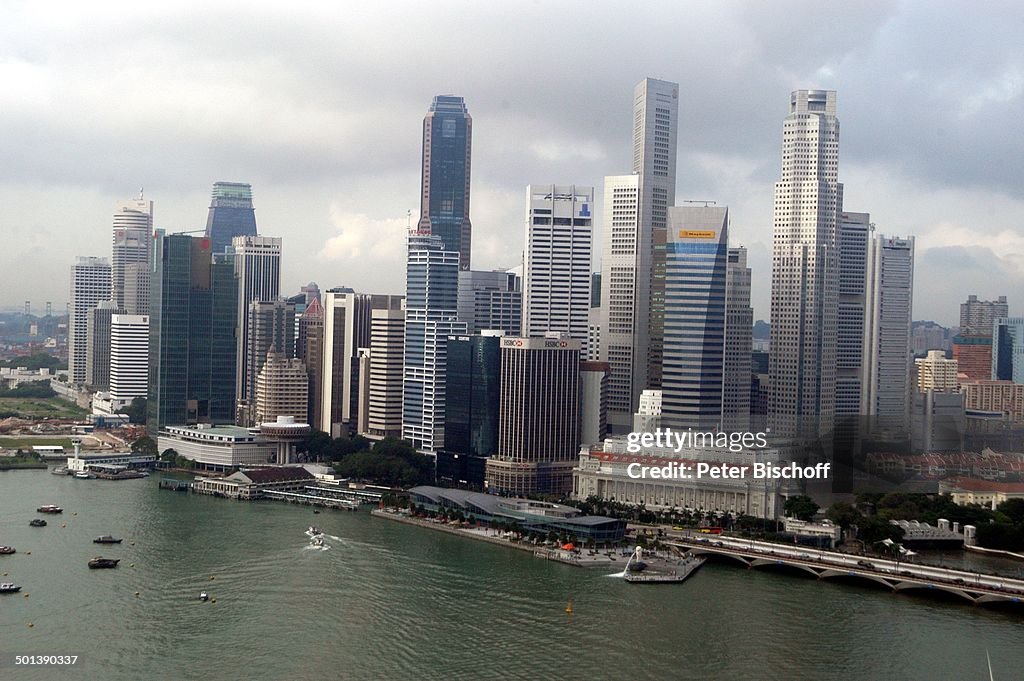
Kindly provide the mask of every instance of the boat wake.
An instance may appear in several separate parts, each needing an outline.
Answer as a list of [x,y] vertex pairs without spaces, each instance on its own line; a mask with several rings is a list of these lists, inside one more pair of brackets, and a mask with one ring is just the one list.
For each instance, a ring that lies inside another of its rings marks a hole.
[[617,578],[621,578],[625,577],[626,572],[624,569],[623,571],[616,573],[606,575],[606,577]]
[[308,545],[302,548],[306,550],[325,551],[330,550],[331,546],[324,544],[322,545]]

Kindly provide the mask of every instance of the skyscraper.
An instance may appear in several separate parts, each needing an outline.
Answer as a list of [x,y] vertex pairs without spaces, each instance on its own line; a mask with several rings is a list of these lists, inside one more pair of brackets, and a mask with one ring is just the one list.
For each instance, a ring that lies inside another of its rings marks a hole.
[[486,457],[495,453],[498,442],[498,418],[500,399],[500,335],[488,334],[471,336],[450,336],[447,342],[446,377],[446,394],[459,397],[446,404],[444,431],[445,452]]
[[967,300],[960,307],[960,335],[992,335],[994,321],[1000,318],[1008,317],[1009,313],[1007,297],[1002,295],[995,301],[982,301],[975,295],[970,295]]
[[842,212],[839,217],[837,242],[838,246],[839,272],[837,307],[837,330],[835,412],[837,417],[855,417],[861,414],[861,393],[864,375],[864,341],[866,298],[868,247],[871,230],[869,213]]
[[775,184],[771,305],[771,334],[769,424],[774,435],[785,437],[815,438],[831,431],[835,411],[838,289],[837,224],[842,208],[842,186],[838,181],[839,131],[835,91],[799,90],[791,94],[790,111],[783,125],[782,167],[780,180]]
[[255,393],[255,379],[266,353],[266,348],[253,359],[256,365],[253,371],[246,370],[251,360],[248,356],[251,302],[277,301],[280,291],[281,239],[276,237],[238,236],[230,241],[235,274],[238,278],[237,325],[237,338],[236,401],[251,401]]
[[148,293],[149,257],[152,239],[153,223],[153,202],[144,200],[141,189],[138,198],[120,203],[113,217],[112,284],[113,299],[117,305],[132,314],[138,314],[141,306],[148,306]]
[[752,340],[753,310],[750,303],[752,274],[747,264],[747,248],[740,246],[728,248],[726,291],[726,319],[723,381],[722,429],[731,432],[745,432],[750,430],[752,363]]
[[114,406],[129,405],[134,398],[147,396],[149,349],[149,318],[142,315],[114,314],[111,319],[110,362],[110,397]]
[[1006,296],[1001,296],[995,301],[982,301],[975,295],[971,295],[960,307],[960,327],[952,342],[953,358],[958,361],[959,371],[974,380],[986,380],[994,377],[993,370],[995,350],[993,346],[993,327],[997,319],[1008,317],[1008,305]]
[[662,380],[662,423],[671,428],[709,430],[722,429],[726,323],[726,293],[728,262],[728,209],[723,206],[691,206],[668,208],[669,229],[667,235],[664,322],[665,341]]
[[497,453],[488,459],[486,465],[486,482],[489,492],[518,495],[544,493],[557,495],[570,493],[572,486],[572,470],[578,462],[579,432],[580,342],[569,338],[505,338],[501,339],[501,380],[498,443]]
[[158,229],[154,240],[150,344],[148,410],[147,428],[152,436],[165,426],[203,423],[232,424],[235,419],[236,325],[237,321],[238,287],[232,259],[224,256],[213,257],[211,239],[178,234],[166,235]]
[[910,432],[910,403],[911,335],[914,262],[914,238],[888,237],[879,233],[871,238],[867,257],[866,298],[864,342],[864,376],[862,388],[861,413],[873,417],[878,431],[897,437],[907,437]]
[[69,372],[71,383],[81,385],[87,381],[88,319],[90,311],[102,301],[109,301],[111,297],[111,267],[108,259],[93,257],[79,257],[71,269],[71,282],[69,304],[68,340]]
[[567,333],[586,347],[590,304],[594,187],[546,185],[528,185],[527,192],[523,286],[523,336],[538,337],[547,332]]
[[470,194],[472,131],[472,120],[462,97],[439,95],[434,98],[423,122],[421,208],[418,231],[439,236],[442,240],[444,250],[459,253],[459,270],[470,270],[471,249]]
[[234,237],[243,236],[254,236],[258,235],[252,199],[252,189],[250,184],[229,182],[216,182],[213,187],[206,228],[206,237],[212,240],[212,253],[221,254],[231,244]]
[[[255,425],[259,423],[255,409],[257,383],[257,379],[269,353],[280,354],[282,361],[294,359],[295,337],[295,304],[280,300],[275,301],[257,301],[249,303],[248,328],[245,335],[247,344],[241,369],[246,375],[244,382],[246,393],[235,398],[244,403],[240,405],[246,418],[239,420],[239,425]],[[305,414],[295,414],[296,418],[304,420]]]
[[457,291],[460,262],[457,251],[446,250],[440,236],[415,231],[409,234],[408,252],[403,388],[403,437],[419,449],[432,453],[442,448],[444,443],[445,374],[448,336],[466,335],[466,324],[457,319]]
[[405,340],[405,306],[399,303],[398,307],[387,309],[376,309],[371,312],[371,331],[367,428],[366,435],[373,438],[402,437],[404,344]]
[[100,301],[88,314],[87,327],[86,377],[85,382],[91,389],[98,391],[105,391],[109,388],[110,376],[111,344],[111,319],[114,314],[123,312],[114,301]]
[[509,335],[521,336],[522,308],[522,279],[515,272],[503,270],[485,271],[459,271],[457,313],[459,320],[465,322],[469,333],[475,334],[485,330],[500,330]]
[[1004,317],[995,319],[993,344],[992,373],[991,378],[998,380],[1010,380],[1016,383],[1024,383],[1024,317]]
[[601,360],[610,363],[608,418],[612,432],[624,432],[630,429],[641,391],[661,384],[662,343],[664,306],[664,276],[667,210],[675,201],[676,145],[678,110],[678,84],[648,78],[640,82],[634,90],[633,175],[605,178],[604,205],[605,242],[601,281],[602,320],[600,324]]
[[256,380],[254,415],[253,424],[273,422],[280,416],[289,416],[300,422],[304,421],[308,408],[308,385],[306,369],[300,359],[286,357],[284,353],[271,351],[266,354]]
[[322,431],[320,416],[321,392],[323,375],[324,313],[318,289],[317,296],[311,299],[299,320],[296,355],[305,365],[308,376],[308,412],[305,420],[314,428]]

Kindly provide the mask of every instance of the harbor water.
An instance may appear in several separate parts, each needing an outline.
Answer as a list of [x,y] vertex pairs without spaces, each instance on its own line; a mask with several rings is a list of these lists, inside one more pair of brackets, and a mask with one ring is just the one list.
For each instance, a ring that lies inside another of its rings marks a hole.
[[[15,546],[17,554],[0,557],[1,579],[23,585],[23,594],[0,595],[0,679],[244,679],[248,680],[393,679],[815,679],[988,679],[987,650],[997,679],[1018,678],[1024,665],[1024,616],[1011,613],[710,562],[682,584],[631,584],[606,576],[616,570],[576,568],[490,544],[356,513],[321,511],[279,503],[247,503],[158,489],[158,477],[126,481],[77,480],[40,471],[0,472],[0,543]],[[13,667],[12,655],[79,655],[74,667]],[[42,504],[62,505],[64,514],[47,516],[48,527],[28,526]],[[117,570],[89,570],[86,562],[99,555],[121,559]],[[311,549],[307,526],[322,527],[326,546]],[[121,545],[97,545],[91,540],[106,533],[125,538]]]

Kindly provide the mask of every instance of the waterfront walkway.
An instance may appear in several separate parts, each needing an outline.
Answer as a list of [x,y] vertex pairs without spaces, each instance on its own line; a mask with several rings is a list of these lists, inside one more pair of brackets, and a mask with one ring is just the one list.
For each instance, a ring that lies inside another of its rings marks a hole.
[[919,590],[934,590],[954,595],[976,604],[995,603],[1009,603],[1024,604],[1024,580],[926,565],[873,558],[869,559],[847,554],[722,536],[715,539],[697,538],[684,538],[667,541],[668,544],[690,551],[696,555],[720,556],[738,561],[749,568],[779,566],[805,571],[819,579],[834,578],[855,578],[872,582],[896,591]]

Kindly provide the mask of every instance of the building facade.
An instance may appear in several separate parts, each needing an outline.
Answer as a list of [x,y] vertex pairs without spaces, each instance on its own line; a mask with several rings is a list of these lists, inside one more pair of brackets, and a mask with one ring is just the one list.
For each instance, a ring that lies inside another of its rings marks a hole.
[[927,357],[915,359],[915,364],[917,379],[917,392],[924,392],[930,390],[942,392],[955,392],[959,390],[958,373],[958,362],[954,359],[947,359],[943,351],[934,350],[928,352]]
[[997,300],[989,301],[982,301],[975,295],[970,295],[966,301],[960,305],[960,335],[969,335],[991,336],[994,324],[997,319],[1009,316],[1007,296],[1000,296]]
[[522,278],[513,271],[502,270],[486,271],[467,270],[459,272],[457,310],[458,319],[466,324],[468,333],[475,334],[485,330],[500,330],[509,335],[521,336],[522,310]]
[[137,199],[120,203],[113,217],[112,275],[112,300],[129,314],[148,314],[149,263],[153,228],[153,202],[144,200],[141,190]]
[[722,429],[731,432],[744,432],[750,430],[751,401],[753,309],[750,302],[752,277],[751,270],[747,265],[747,249],[741,246],[728,248],[726,291],[726,317],[723,374]]
[[472,134],[472,120],[463,98],[449,95],[437,95],[423,121],[421,208],[418,231],[425,234],[434,234],[442,239],[443,250],[459,254],[459,270],[470,270],[472,228],[470,220],[470,193]]
[[547,332],[567,333],[586,347],[588,339],[588,316],[590,308],[594,194],[594,187],[546,185],[528,185],[527,194],[523,286],[523,336],[538,337]]
[[266,355],[256,380],[254,423],[259,424],[277,421],[280,416],[291,417],[297,421],[304,423],[308,408],[308,379],[305,367],[301,360],[288,357],[285,353],[269,351]]
[[86,340],[87,349],[86,354],[86,378],[85,382],[92,390],[105,391],[109,388],[111,352],[111,319],[114,314],[123,312],[114,301],[101,301],[88,313]]
[[835,415],[840,418],[858,417],[861,413],[861,395],[864,377],[864,341],[867,279],[868,248],[872,227],[869,213],[841,212],[838,224],[838,245],[839,273],[837,307],[837,331],[835,397]]
[[580,363],[580,440],[583,445],[595,444],[604,440],[607,435],[607,391],[608,377],[611,371],[609,363],[585,360]]
[[149,317],[144,315],[114,314],[111,318],[110,353],[110,398],[115,405],[129,405],[133,399],[140,397],[145,398],[148,391],[149,335]]
[[791,94],[790,112],[783,123],[782,178],[775,184],[771,302],[771,332],[769,424],[775,436],[814,439],[831,431],[835,412],[838,287],[837,223],[842,210],[842,186],[838,180],[839,142],[839,121],[836,115],[836,91],[798,90]]
[[[257,378],[270,352],[280,353],[287,359],[294,359],[296,321],[295,304],[281,300],[250,302],[247,317],[246,346],[241,369],[246,375],[242,382],[245,392],[240,396],[236,396],[240,406],[240,413],[245,415],[238,421],[238,425],[254,425],[260,422],[256,419],[254,407],[257,393]],[[304,416],[300,414],[297,418],[304,420]]]
[[997,412],[1007,417],[1014,423],[1024,423],[1024,383],[1000,380],[987,380],[961,381],[960,388],[964,396],[964,409],[986,412]]
[[492,456],[498,448],[501,366],[500,335],[492,332],[473,336],[452,336],[447,339],[446,394],[459,397],[448,402],[445,413],[444,430],[444,448],[446,452],[482,457]]
[[1001,317],[994,322],[994,332],[992,350],[992,361],[991,378],[998,380],[1008,380],[1018,383],[1024,383],[1024,317]]
[[88,334],[88,322],[90,311],[97,307],[101,301],[109,301],[111,297],[111,267],[108,259],[95,257],[79,257],[71,269],[71,282],[69,302],[68,345],[69,379],[72,384],[81,385],[87,382]]
[[317,288],[316,296],[310,299],[299,320],[297,334],[296,355],[305,365],[308,375],[308,409],[306,421],[318,430],[323,430],[320,423],[320,408],[322,396],[324,324],[324,312],[320,300],[320,292]]
[[403,409],[403,378],[405,331],[405,304],[393,308],[371,310],[371,339],[370,344],[367,429],[364,435],[377,439],[402,437]]
[[[238,279],[237,322],[237,333],[236,401],[250,403],[255,391],[254,380],[267,351],[265,347],[258,357],[250,357],[250,326],[251,303],[277,301],[280,294],[281,258],[281,239],[276,237],[236,236],[229,243],[233,255],[235,275]],[[249,365],[252,361],[256,366],[256,371],[250,371]]]
[[565,494],[571,490],[572,474],[579,442],[580,342],[569,338],[513,338],[501,338],[501,391],[497,454],[488,459],[486,466],[486,484],[489,491],[504,494]]

